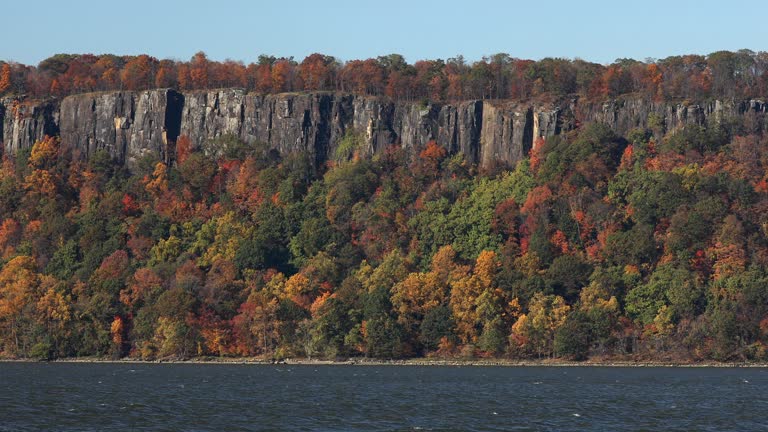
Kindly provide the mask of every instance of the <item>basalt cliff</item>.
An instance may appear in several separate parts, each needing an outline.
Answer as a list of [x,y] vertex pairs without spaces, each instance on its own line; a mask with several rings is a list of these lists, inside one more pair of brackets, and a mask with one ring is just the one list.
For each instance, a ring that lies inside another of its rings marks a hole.
[[605,102],[584,102],[576,98],[565,99],[559,103],[528,103],[508,101],[469,101],[452,104],[426,104],[392,101],[382,98],[323,92],[266,95],[250,94],[240,89],[181,92],[166,89],[137,92],[124,91],[73,95],[60,100],[36,101],[13,99],[0,99],[0,135],[6,155],[30,147],[45,135],[59,135],[63,145],[85,158],[101,148],[128,166],[146,155],[169,160],[179,135],[186,135],[196,148],[222,136],[233,135],[246,142],[259,142],[281,152],[308,151],[319,165],[332,156],[340,140],[350,130],[365,137],[365,153],[372,154],[393,143],[414,152],[433,139],[452,153],[461,153],[470,161],[486,167],[499,163],[512,164],[524,157],[538,138],[560,134],[588,122],[605,122],[621,135],[636,127],[651,127],[659,134],[693,124],[703,125],[730,119],[741,119],[750,129],[765,129],[768,117],[768,104],[761,100],[718,100],[696,103],[655,102],[639,98],[627,98]]

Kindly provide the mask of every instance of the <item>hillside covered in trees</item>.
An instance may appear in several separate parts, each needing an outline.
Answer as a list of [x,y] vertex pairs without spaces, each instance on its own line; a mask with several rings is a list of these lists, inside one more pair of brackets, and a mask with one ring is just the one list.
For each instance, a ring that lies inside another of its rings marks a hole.
[[330,90],[365,95],[386,96],[396,100],[454,101],[476,99],[524,99],[541,96],[578,94],[596,100],[633,93],[655,100],[722,98],[750,98],[768,95],[768,53],[742,50],[737,52],[721,51],[706,55],[685,55],[656,60],[619,59],[607,66],[580,60],[549,58],[538,61],[519,59],[500,53],[469,63],[459,56],[445,60],[423,60],[410,64],[399,54],[342,62],[329,55],[313,54],[298,62],[293,59],[261,55],[255,64],[230,61],[218,62],[209,60],[202,51],[188,61],[162,60],[146,55],[135,56],[58,54],[42,61],[37,67],[0,61],[0,94],[25,95],[32,98],[59,97],[83,92],[167,88],[193,90],[236,87],[259,93]]
[[[31,148],[4,155],[0,172],[0,356],[46,358],[98,355],[147,359],[216,356],[403,358],[425,356],[593,359],[768,360],[768,139],[764,122],[741,118],[724,118],[668,131],[651,127],[619,135],[602,123],[579,124],[574,130],[535,141],[529,154],[514,166],[499,164],[480,167],[434,141],[413,154],[395,143],[372,155],[362,151],[362,131],[349,131],[321,167],[314,156],[300,151],[284,152],[226,135],[198,148],[183,134],[175,143],[173,157],[161,162],[150,154],[129,168],[99,149],[85,159],[77,156],[56,137],[45,137]],[[341,64],[325,56],[310,56],[301,63],[265,58],[257,65],[209,62],[202,53],[186,63],[108,56],[54,56],[35,68],[5,63],[0,68],[0,93],[37,97],[120,88],[241,86],[263,92],[309,89],[345,90],[408,99],[520,98],[577,93],[598,99],[633,92],[652,99],[727,97],[750,98],[768,94],[768,56],[742,51],[670,58],[655,62],[621,61],[609,66],[554,59],[531,62],[496,56],[468,66],[458,59],[409,65],[397,56]]]

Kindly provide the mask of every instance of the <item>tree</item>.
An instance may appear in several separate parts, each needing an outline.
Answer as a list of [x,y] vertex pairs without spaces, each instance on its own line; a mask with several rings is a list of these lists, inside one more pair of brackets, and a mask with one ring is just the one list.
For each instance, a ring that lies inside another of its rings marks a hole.
[[403,357],[409,353],[408,349],[404,342],[405,338],[405,333],[401,325],[395,320],[390,317],[381,316],[365,322],[365,327],[364,332],[366,343],[366,354],[371,357],[376,358],[390,359]]
[[15,248],[20,240],[22,232],[21,231],[21,227],[17,221],[13,218],[9,218],[4,220],[0,226],[0,259],[8,259],[15,254]]
[[195,194],[199,197],[203,192],[207,192],[216,171],[216,164],[212,160],[202,153],[198,152],[194,152],[183,158],[185,159],[179,162],[178,169],[183,179],[192,189]]
[[490,251],[484,251],[478,256],[472,273],[451,282],[451,293],[450,304],[456,324],[457,334],[465,344],[475,343],[482,332],[484,327],[496,317],[501,315],[501,294],[495,285],[495,279],[498,268],[498,263],[495,252]]
[[11,89],[12,85],[11,67],[9,63],[3,63],[0,67],[0,95],[4,94]]
[[154,87],[157,88],[172,88],[177,86],[178,80],[178,72],[176,64],[171,61],[164,60],[160,62],[155,78]]
[[293,71],[293,66],[289,60],[285,59],[280,59],[274,63],[271,69],[271,91],[277,93],[283,92],[291,90],[291,75]]
[[54,167],[58,160],[59,153],[60,139],[46,135],[42,140],[35,142],[32,148],[28,162],[30,166],[36,169],[42,169],[49,170]]
[[110,332],[112,340],[113,346],[114,357],[118,358],[122,356],[125,342],[124,339],[125,327],[122,318],[116,315],[110,327]]
[[540,357],[552,354],[554,349],[553,345],[556,332],[566,321],[570,308],[561,296],[547,295],[537,292],[531,300],[528,313],[521,315],[512,327],[511,343],[526,349],[529,349]]
[[398,314],[398,321],[411,331],[415,331],[425,316],[433,309],[447,305],[451,282],[461,277],[467,270],[455,262],[456,254],[452,247],[448,245],[443,247],[433,256],[430,271],[425,273],[411,273],[392,287],[392,302],[395,310]]
[[562,296],[568,301],[573,302],[578,298],[580,290],[587,284],[588,279],[592,272],[592,267],[577,256],[573,255],[563,255],[556,258],[552,263],[546,273],[545,280],[553,293]]
[[744,237],[744,231],[743,226],[736,216],[732,215],[728,215],[724,220],[716,241],[715,245],[710,249],[709,254],[712,258],[714,262],[713,267],[713,279],[718,280],[736,274],[743,272],[745,270],[747,258],[743,247]]
[[626,310],[629,316],[636,319],[644,325],[651,325],[660,314],[669,313],[673,323],[682,318],[690,318],[701,310],[704,291],[697,285],[693,276],[687,269],[675,267],[671,265],[658,266],[647,283],[634,288],[626,295]]
[[[201,51],[195,54],[190,61],[189,70],[189,79],[191,88],[198,89],[204,89],[208,88],[209,80],[209,62],[205,53]],[[180,76],[179,80],[180,84],[182,80]]]
[[156,298],[162,288],[163,282],[161,278],[151,269],[147,268],[140,268],[134,272],[130,278],[126,288],[120,291],[119,297],[121,302],[127,306],[130,311],[138,310],[141,307],[149,300]]
[[438,349],[443,340],[455,341],[456,337],[454,330],[455,324],[450,308],[446,306],[438,306],[427,311],[419,327],[419,341],[424,347],[425,351],[433,351]]
[[0,346],[3,352],[12,355],[25,356],[32,344],[29,332],[33,317],[34,305],[39,297],[38,289],[40,285],[40,279],[36,271],[37,266],[34,259],[28,256],[17,256],[3,266],[0,270]]
[[578,361],[587,359],[589,351],[591,339],[591,326],[585,313],[578,310],[570,314],[561,327],[556,330],[553,347],[555,355],[569,359]]
[[191,141],[188,136],[184,135],[180,135],[177,140],[175,148],[176,152],[176,162],[179,164],[183,164],[191,154],[193,150]]
[[259,354],[268,355],[272,353],[279,339],[277,312],[279,307],[279,300],[263,291],[253,291],[246,301],[238,308],[238,313],[233,320],[233,328],[235,332],[236,344],[236,352],[241,355],[246,355],[250,356]]
[[154,70],[158,60],[146,55],[139,55],[127,62],[121,73],[121,80],[124,87],[129,90],[145,90],[153,87],[155,82]]
[[314,53],[305,58],[300,65],[299,74],[304,85],[304,90],[323,90],[327,89],[331,78],[330,74],[331,70],[330,66],[336,60],[332,57]]
[[[346,345],[347,337],[353,329],[353,323],[350,316],[351,311],[349,305],[327,292],[316,299],[311,308],[312,313],[311,332],[318,347],[322,347],[320,350],[326,358],[335,358],[349,353]],[[382,350],[371,355],[378,357],[385,357],[386,348],[382,347],[395,341],[383,339],[374,341],[367,340],[370,345]]]

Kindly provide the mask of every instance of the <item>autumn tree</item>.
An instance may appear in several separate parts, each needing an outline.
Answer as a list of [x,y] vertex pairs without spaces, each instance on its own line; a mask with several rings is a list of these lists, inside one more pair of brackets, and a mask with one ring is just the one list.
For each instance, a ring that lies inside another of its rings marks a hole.
[[331,80],[331,71],[332,66],[335,61],[332,57],[316,53],[306,57],[299,66],[299,74],[304,85],[304,90],[323,90],[327,89]]
[[34,319],[34,309],[35,303],[39,297],[40,277],[37,272],[37,265],[32,257],[26,256],[17,256],[3,266],[0,272],[0,344],[3,353],[13,356],[22,356],[27,355],[34,341],[32,334]]
[[[423,273],[410,273],[402,280],[392,287],[392,304],[398,315],[398,321],[413,333],[422,330],[423,321],[434,310],[438,308],[445,308],[448,304],[451,283],[465,275],[467,269],[456,263],[456,254],[452,247],[448,245],[441,248],[433,257],[430,271]],[[452,328],[448,327],[437,331],[441,334],[436,339],[452,333]],[[436,334],[427,339],[433,342]]]
[[[190,61],[189,70],[190,87],[196,89],[204,89],[208,87],[209,79],[209,62],[205,53],[201,52],[197,52]],[[180,77],[179,82],[183,81]]]
[[528,350],[540,357],[553,355],[555,334],[566,321],[570,308],[561,296],[547,295],[539,292],[535,294],[529,305],[527,314],[522,314],[512,327],[512,333],[510,339],[511,344]]
[[293,65],[291,61],[287,59],[280,59],[275,62],[271,69],[271,91],[277,93],[288,91],[292,90],[292,81]]
[[121,73],[121,80],[124,87],[129,90],[144,90],[154,87],[155,81],[155,74],[154,70],[157,64],[157,60],[146,55],[139,55],[127,62]]
[[[496,320],[502,317],[504,305],[501,291],[495,286],[495,280],[498,269],[498,261],[495,253],[491,251],[483,251],[479,255],[471,272],[451,282],[451,293],[450,304],[456,324],[457,334],[465,344],[473,344],[478,342],[478,338],[486,338],[491,339],[491,333],[496,335],[502,323]],[[480,347],[489,351],[497,351],[501,342],[497,340],[496,345],[488,343],[486,347]]]
[[11,67],[9,63],[3,63],[0,67],[0,94],[4,94],[11,90],[12,82]]
[[238,309],[238,313],[233,320],[233,327],[236,339],[236,352],[241,355],[270,355],[277,345],[279,334],[278,328],[279,324],[277,314],[279,306],[279,302],[277,298],[264,291],[253,291],[248,298]]
[[161,60],[155,76],[154,88],[170,88],[178,86],[178,73],[177,66],[174,62],[166,60]]

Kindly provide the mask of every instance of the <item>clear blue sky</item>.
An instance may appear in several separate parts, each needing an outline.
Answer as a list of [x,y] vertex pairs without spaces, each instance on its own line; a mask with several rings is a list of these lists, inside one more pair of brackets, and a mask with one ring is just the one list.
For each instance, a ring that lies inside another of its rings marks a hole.
[[221,0],[217,1],[137,0],[118,2],[99,0],[39,0],[32,2],[9,0],[3,5],[0,26],[0,58],[32,65],[56,53],[80,53],[149,54],[159,58],[189,59],[196,51],[203,50],[214,60],[235,59],[249,63],[262,54],[293,56],[299,60],[313,52],[328,54],[344,60],[372,57],[397,52],[412,62],[419,59],[447,58],[462,54],[468,61],[499,52],[506,52],[514,57],[536,59],[547,57],[579,58],[607,64],[622,56],[640,60],[689,53],[706,54],[714,51],[747,48],[755,51],[768,50],[768,1],[663,0],[624,1],[496,0],[382,0]]

